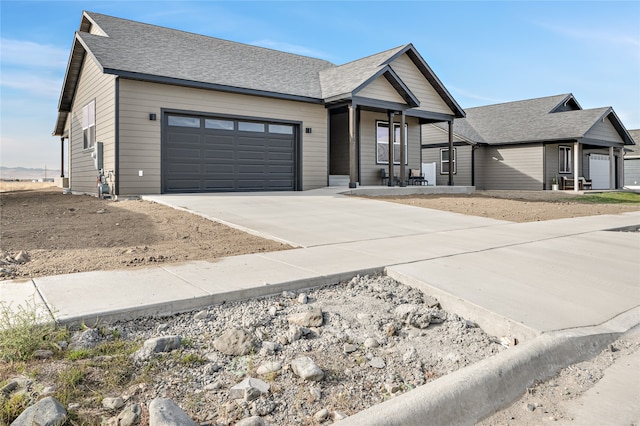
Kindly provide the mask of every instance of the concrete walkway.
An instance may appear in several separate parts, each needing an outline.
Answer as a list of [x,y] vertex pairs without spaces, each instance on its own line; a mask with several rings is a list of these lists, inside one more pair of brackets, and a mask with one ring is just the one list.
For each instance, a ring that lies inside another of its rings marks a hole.
[[[105,320],[145,315],[174,313],[221,302],[278,293],[285,289],[300,289],[346,280],[357,274],[383,272],[438,297],[443,307],[476,322],[490,334],[513,337],[532,344],[520,362],[531,362],[530,356],[568,350],[564,343],[595,333],[594,343],[575,351],[581,358],[640,322],[640,234],[606,231],[640,224],[640,213],[600,216],[520,224],[339,195],[330,189],[298,193],[166,195],[145,198],[196,213],[247,231],[302,247],[294,250],[239,256],[212,262],[200,261],[154,268],[82,273],[0,283],[0,301],[16,305],[30,299],[43,302],[58,321],[91,323],[99,319]],[[551,343],[538,343],[540,334],[556,336]],[[556,334],[569,329],[585,329],[570,337]],[[561,363],[577,358],[563,355]],[[588,327],[604,327],[595,331]]]

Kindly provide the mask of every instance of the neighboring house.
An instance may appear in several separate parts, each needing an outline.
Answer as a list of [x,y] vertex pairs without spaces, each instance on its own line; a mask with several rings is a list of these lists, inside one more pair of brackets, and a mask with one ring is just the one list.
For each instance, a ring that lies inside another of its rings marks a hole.
[[[593,189],[614,189],[623,187],[623,154],[625,147],[633,146],[633,140],[611,107],[583,110],[571,93],[555,96],[466,109],[466,118],[455,120],[453,126],[454,185],[471,185],[484,190],[496,189],[535,190],[551,189],[555,178],[561,183],[566,179],[584,178],[591,181]],[[448,184],[448,126],[439,124],[424,125],[422,130],[423,163],[436,163],[438,185]]]
[[100,145],[103,150],[103,170],[113,195],[130,195],[184,192],[302,190],[328,186],[330,176],[344,176],[344,185],[380,185],[380,168],[389,169],[390,152],[394,159],[393,174],[408,173],[408,168],[420,168],[421,124],[448,122],[465,114],[411,43],[339,66],[326,61],[92,13],[84,12],[74,39],[60,98],[54,134],[68,143],[70,190],[79,193],[96,193],[97,170],[92,155]]
[[624,165],[624,186],[635,189],[640,189],[640,129],[636,129],[634,130],[629,130],[629,133],[634,140],[636,144],[635,146],[629,146],[625,148]]

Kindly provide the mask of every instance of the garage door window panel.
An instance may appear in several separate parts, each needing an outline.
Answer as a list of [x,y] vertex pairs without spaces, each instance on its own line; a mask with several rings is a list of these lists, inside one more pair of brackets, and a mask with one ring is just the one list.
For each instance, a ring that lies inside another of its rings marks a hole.
[[168,116],[168,126],[179,127],[200,128],[201,124],[199,118],[194,117],[172,116]]
[[242,122],[238,122],[238,130],[240,131],[253,132],[257,132],[264,133],[265,131],[265,125],[262,123],[248,122],[244,122],[240,121]]
[[293,135],[293,126],[289,125],[283,125],[269,124],[268,129],[269,133],[278,134],[282,134]]
[[229,120],[209,119],[205,119],[205,128],[209,129],[224,130],[231,131],[235,130],[235,125],[234,121]]

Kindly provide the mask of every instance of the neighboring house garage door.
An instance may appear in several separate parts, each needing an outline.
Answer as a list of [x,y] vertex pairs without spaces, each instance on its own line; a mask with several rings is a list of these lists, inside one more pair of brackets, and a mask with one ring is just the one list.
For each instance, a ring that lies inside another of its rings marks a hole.
[[266,122],[239,119],[170,114],[165,114],[162,166],[163,192],[270,191],[296,190],[296,125],[284,123]]

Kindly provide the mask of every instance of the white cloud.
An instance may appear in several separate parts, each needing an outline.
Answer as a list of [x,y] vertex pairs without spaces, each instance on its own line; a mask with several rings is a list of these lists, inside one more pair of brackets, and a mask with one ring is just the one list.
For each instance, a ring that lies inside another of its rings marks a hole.
[[284,42],[280,42],[268,39],[264,39],[250,42],[250,44],[267,48],[291,53],[316,58],[321,58],[327,60],[331,60],[331,55],[321,51],[316,50],[303,46]]
[[[448,89],[453,95],[455,99],[459,98],[463,98],[472,99],[483,103],[479,105],[485,105],[492,104],[508,102],[504,100],[481,95],[452,85],[447,85]],[[461,105],[463,108],[471,106],[468,105]]]
[[[56,78],[46,77],[36,73],[30,72],[8,71],[3,70],[0,76],[0,86],[29,92],[39,97],[52,98],[58,98],[62,85],[62,81]],[[4,99],[5,94],[2,95]]]
[[640,46],[640,39],[632,35],[620,33],[614,30],[598,30],[591,28],[573,28],[565,26],[560,26],[539,22],[535,22],[535,24],[552,32],[565,35],[573,39],[582,40],[596,41],[601,43],[625,46],[631,46],[636,48]]
[[0,51],[3,65],[9,64],[21,66],[55,68],[53,69],[66,68],[69,51],[55,46],[36,43],[34,42],[2,38],[0,41]]

